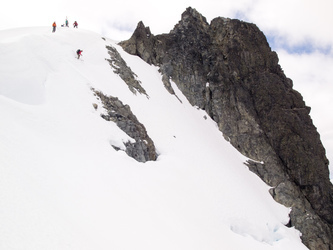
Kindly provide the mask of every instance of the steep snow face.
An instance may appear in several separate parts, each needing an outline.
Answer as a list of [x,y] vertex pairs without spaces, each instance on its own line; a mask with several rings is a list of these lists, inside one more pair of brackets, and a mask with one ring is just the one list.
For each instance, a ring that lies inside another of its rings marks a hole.
[[[243,164],[246,159],[224,140],[215,123],[205,116],[204,112],[190,105],[178,89],[173,85],[179,100],[164,88],[158,69],[126,53],[112,41],[90,32],[68,28],[60,28],[54,33],[47,27],[0,31],[0,112],[2,116],[0,126],[0,249],[7,249],[163,249],[257,249],[307,249],[300,241],[299,231],[287,227],[289,209],[274,202],[268,192],[269,188]],[[130,158],[122,151],[115,151],[111,144],[124,148],[123,143],[131,139],[113,123],[103,120],[100,115],[104,110],[91,88],[119,98],[124,103],[129,105],[140,122],[144,124],[158,151],[158,161],[141,163]],[[109,57],[105,45],[114,46],[141,82],[148,95],[133,94],[119,76],[115,74],[105,59]],[[83,49],[83,56],[79,61],[76,57],[75,50]],[[99,104],[96,111],[93,103]]]

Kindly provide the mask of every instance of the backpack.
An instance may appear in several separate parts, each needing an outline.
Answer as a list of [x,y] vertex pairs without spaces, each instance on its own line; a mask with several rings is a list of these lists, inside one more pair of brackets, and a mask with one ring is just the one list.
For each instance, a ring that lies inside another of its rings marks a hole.
[[82,51],[79,49],[75,52],[78,54]]

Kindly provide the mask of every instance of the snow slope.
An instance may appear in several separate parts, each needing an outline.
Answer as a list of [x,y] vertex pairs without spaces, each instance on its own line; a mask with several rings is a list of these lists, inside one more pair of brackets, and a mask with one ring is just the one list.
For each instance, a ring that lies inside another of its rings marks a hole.
[[[47,27],[37,27],[0,31],[0,220],[0,249],[20,249],[24,250],[67,249],[89,250],[96,249],[152,249],[206,250],[221,249],[282,249],[307,249],[300,241],[299,231],[284,226],[288,221],[289,209],[274,202],[268,192],[269,188],[243,164],[246,159],[224,140],[215,123],[205,116],[204,112],[190,105],[182,94],[174,87],[182,103],[164,88],[158,69],[145,63],[138,58],[127,54],[111,40],[102,38],[96,33],[68,28],[60,28],[54,33]],[[118,98],[124,103],[129,105],[140,122],[144,124],[158,151],[159,156],[156,162],[139,163],[121,151],[115,151],[110,144],[121,146],[130,138],[113,123],[103,120],[99,115],[104,112],[101,104],[91,91],[91,87]],[[150,97],[132,93],[118,75],[114,74],[105,58],[109,58],[105,46],[110,44],[115,47],[138,77]],[[82,60],[75,59],[75,51],[79,48],[84,50]],[[93,102],[98,104],[98,110],[93,109]]]

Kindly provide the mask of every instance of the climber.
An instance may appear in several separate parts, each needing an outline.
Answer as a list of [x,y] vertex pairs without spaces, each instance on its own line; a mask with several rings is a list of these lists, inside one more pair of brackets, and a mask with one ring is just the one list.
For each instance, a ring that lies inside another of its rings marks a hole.
[[52,26],[53,27],[53,31],[51,32],[55,32],[56,30],[56,22],[54,22]]
[[66,16],[65,26],[68,27],[68,20]]
[[78,24],[76,20],[73,25],[75,27],[73,28],[78,28]]
[[80,54],[84,51],[79,49],[76,51],[78,58],[79,59],[82,54]]

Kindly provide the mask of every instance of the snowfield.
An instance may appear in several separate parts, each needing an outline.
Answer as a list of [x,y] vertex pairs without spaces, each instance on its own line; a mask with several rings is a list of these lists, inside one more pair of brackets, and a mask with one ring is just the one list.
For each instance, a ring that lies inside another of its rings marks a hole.
[[[243,164],[247,159],[238,153],[224,138],[214,122],[203,111],[191,106],[177,88],[173,86],[182,103],[164,88],[158,68],[148,65],[139,58],[127,54],[113,41],[88,31],[69,28],[59,28],[54,34],[49,27],[35,27],[0,31],[0,223],[0,249],[41,250],[51,249],[104,250],[134,250],[203,250],[226,249],[231,250],[268,249],[293,250],[308,249],[301,243],[299,231],[286,227],[290,210],[274,201],[268,191],[270,187],[265,184]],[[129,157],[122,151],[115,151],[110,144],[124,147],[123,143],[131,139],[113,123],[103,120],[100,116],[105,110],[90,88],[118,98],[129,106],[140,122],[144,124],[157,149],[159,155],[157,161],[140,163]],[[115,74],[105,59],[109,57],[105,45],[114,46],[141,82],[149,97],[133,94],[119,76]],[[78,61],[75,52],[79,48],[83,50],[83,57]],[[93,103],[99,104],[96,111]]]

